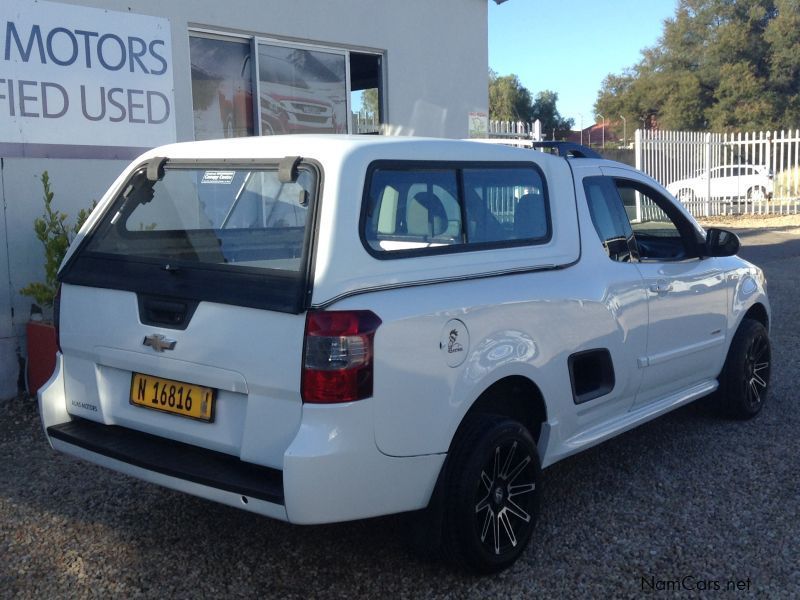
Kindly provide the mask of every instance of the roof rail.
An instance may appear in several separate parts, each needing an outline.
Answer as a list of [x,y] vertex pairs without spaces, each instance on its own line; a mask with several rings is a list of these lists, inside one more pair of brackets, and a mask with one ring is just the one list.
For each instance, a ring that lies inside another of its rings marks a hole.
[[531,147],[535,149],[541,149],[550,153],[567,158],[603,158],[600,154],[585,146],[571,142],[546,141],[532,142]]

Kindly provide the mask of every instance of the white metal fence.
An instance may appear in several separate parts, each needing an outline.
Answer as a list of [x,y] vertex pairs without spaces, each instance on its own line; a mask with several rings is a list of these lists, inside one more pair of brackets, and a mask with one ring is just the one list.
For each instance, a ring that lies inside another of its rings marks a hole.
[[352,129],[353,133],[362,134],[379,134],[381,131],[381,125],[378,116],[375,114],[364,111],[360,112],[352,112]]
[[488,123],[488,134],[490,138],[522,138],[534,141],[538,141],[542,140],[541,124],[539,120],[529,123],[521,121],[504,121],[490,120]]
[[635,138],[636,166],[666,186],[695,216],[710,216],[730,214],[791,214],[800,212],[800,130],[767,132],[711,133],[650,130],[637,130]]

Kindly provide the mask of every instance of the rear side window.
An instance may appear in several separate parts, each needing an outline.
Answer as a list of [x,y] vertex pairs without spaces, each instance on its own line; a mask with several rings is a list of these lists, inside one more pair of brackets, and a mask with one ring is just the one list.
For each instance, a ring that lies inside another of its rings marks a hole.
[[531,165],[495,166],[487,167],[468,164],[438,168],[434,165],[406,165],[394,163],[389,165],[376,165],[371,169],[368,179],[362,222],[362,235],[366,246],[372,254],[383,258],[484,248],[543,243],[550,239],[550,220],[544,181],[538,169]]

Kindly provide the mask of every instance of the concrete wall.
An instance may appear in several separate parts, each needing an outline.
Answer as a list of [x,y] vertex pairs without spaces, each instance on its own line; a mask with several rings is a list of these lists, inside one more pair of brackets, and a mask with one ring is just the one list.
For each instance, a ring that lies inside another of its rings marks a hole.
[[12,288],[10,284],[9,263],[9,246],[7,234],[6,219],[5,195],[3,191],[5,187],[4,176],[4,169],[0,167],[0,230],[0,399],[6,398],[13,395],[17,386],[17,362],[16,358],[17,340],[13,325],[12,310]]
[[[367,0],[292,0],[259,0],[171,2],[157,0],[61,0],[65,3],[168,18],[171,24],[177,141],[186,141],[194,138],[189,53],[189,27],[193,27],[381,52],[385,55],[386,120],[394,134],[462,138],[468,135],[468,112],[488,109],[487,0],[409,0],[390,2]],[[18,355],[24,356],[24,327],[29,315],[31,300],[17,293],[23,285],[43,278],[43,250],[33,234],[32,221],[42,210],[42,192],[39,176],[45,169],[50,173],[56,208],[72,216],[101,196],[126,163],[115,160],[4,158],[0,169],[3,212],[0,223],[0,399],[12,396],[16,391]],[[53,143],[70,143],[58,138],[58,130],[53,131]]]

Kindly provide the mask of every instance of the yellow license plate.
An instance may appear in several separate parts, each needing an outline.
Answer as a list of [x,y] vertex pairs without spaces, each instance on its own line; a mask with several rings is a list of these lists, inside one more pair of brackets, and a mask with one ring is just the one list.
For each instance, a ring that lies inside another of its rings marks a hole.
[[213,421],[216,390],[210,388],[133,372],[130,395],[130,403],[135,405],[209,422]]

